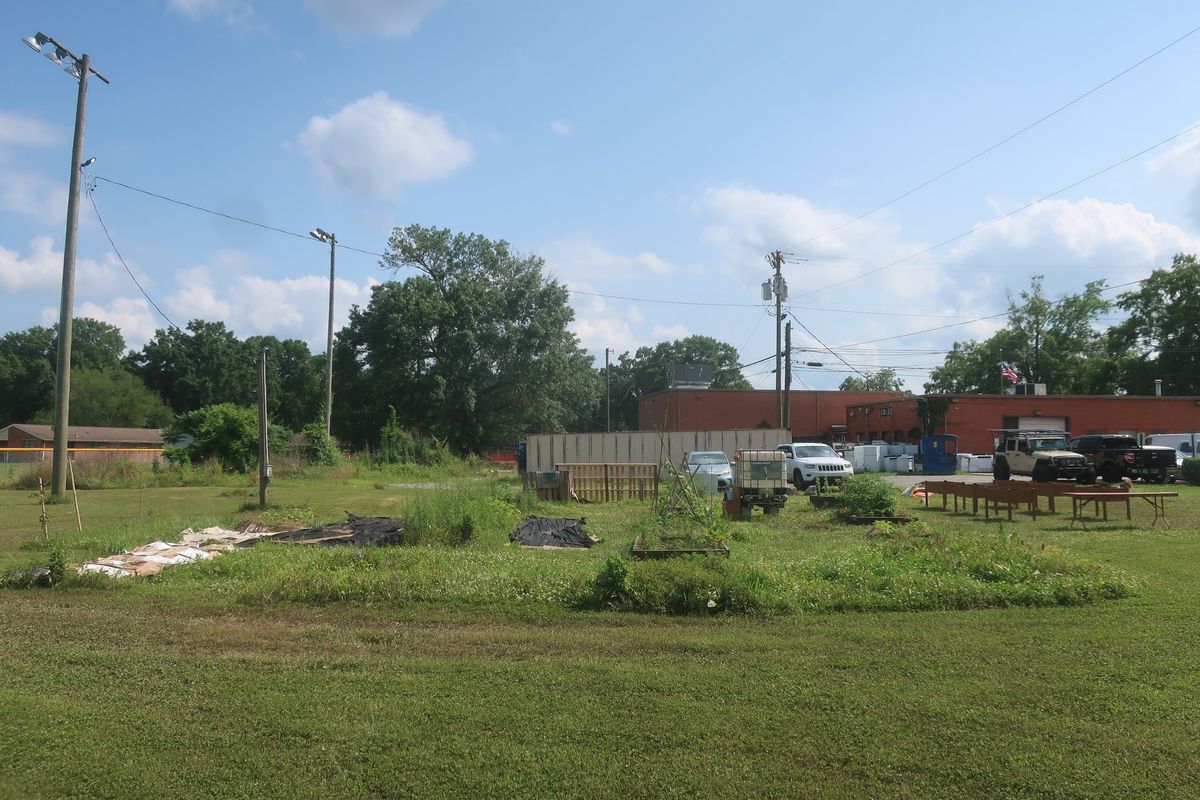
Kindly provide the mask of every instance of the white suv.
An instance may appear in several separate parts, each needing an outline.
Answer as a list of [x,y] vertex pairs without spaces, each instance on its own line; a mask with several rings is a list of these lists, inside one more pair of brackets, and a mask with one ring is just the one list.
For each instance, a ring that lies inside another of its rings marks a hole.
[[801,490],[821,479],[835,484],[854,474],[852,464],[839,456],[827,443],[797,442],[778,445],[777,449],[785,453],[787,461],[787,472],[796,488]]

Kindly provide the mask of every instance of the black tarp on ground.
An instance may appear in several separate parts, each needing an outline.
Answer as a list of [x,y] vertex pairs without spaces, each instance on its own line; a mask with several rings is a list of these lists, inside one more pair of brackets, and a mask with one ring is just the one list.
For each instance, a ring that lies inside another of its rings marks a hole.
[[357,547],[399,545],[403,543],[403,533],[402,522],[397,519],[377,517],[360,517],[349,513],[346,521],[317,527],[282,532],[263,536],[244,542],[241,546],[250,546],[264,540],[326,546],[353,546]]
[[555,547],[590,548],[596,541],[582,530],[586,519],[552,518],[545,518],[530,516],[510,534],[510,542],[515,542],[527,547]]

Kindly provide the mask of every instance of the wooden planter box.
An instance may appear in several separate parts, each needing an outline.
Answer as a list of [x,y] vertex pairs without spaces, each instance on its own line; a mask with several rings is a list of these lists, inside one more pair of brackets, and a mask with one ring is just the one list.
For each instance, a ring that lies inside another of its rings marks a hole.
[[631,551],[632,557],[640,559],[661,559],[679,556],[694,555],[717,555],[729,557],[730,553],[728,547],[723,544],[715,548],[673,549],[647,549],[643,539],[640,535],[636,540]]
[[809,495],[809,500],[812,506],[819,508],[834,508],[842,505],[842,497],[835,495]]
[[915,517],[885,516],[849,516],[845,518],[850,524],[865,525],[873,524],[876,522],[888,522],[896,524],[906,524],[915,520]]

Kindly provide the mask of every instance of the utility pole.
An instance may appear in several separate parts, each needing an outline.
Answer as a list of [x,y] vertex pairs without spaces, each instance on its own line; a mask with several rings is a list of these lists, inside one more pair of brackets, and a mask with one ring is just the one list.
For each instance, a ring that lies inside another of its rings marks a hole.
[[[86,110],[87,85],[89,74],[94,74],[105,83],[110,83],[107,78],[91,67],[89,55],[85,53],[78,57],[51,37],[39,33],[22,40],[35,51],[41,53],[58,66],[70,59],[64,71],[78,79],[78,89],[72,153],[65,235],[58,333],[51,496],[61,498],[66,492],[69,427],[70,376],[73,329],[73,301],[75,277],[76,241]],[[46,45],[53,45],[53,50],[45,51]]]
[[783,402],[783,424],[780,426],[788,431],[790,440],[790,402],[791,372],[791,358],[792,354],[791,339],[791,322],[789,321],[786,326],[785,337],[785,376]]
[[326,374],[325,432],[327,437],[331,436],[332,394],[332,377],[333,357],[332,353],[335,281],[336,236],[321,229],[317,228],[309,233],[312,238],[328,243],[330,248],[329,295],[327,331]]
[[611,397],[609,353],[611,352],[611,348],[605,347],[605,375],[606,397],[606,432],[611,432]]
[[783,428],[784,422],[784,412],[782,394],[782,302],[786,293],[786,289],[781,272],[783,257],[781,252],[776,249],[768,258],[774,269],[774,275],[772,287],[775,303],[776,335],[775,377],[777,421],[777,427]]
[[259,366],[259,418],[260,436],[259,459],[259,509],[265,509],[267,505],[267,485],[270,479],[268,431],[267,396],[267,376],[266,367],[268,350],[264,347],[261,351]]

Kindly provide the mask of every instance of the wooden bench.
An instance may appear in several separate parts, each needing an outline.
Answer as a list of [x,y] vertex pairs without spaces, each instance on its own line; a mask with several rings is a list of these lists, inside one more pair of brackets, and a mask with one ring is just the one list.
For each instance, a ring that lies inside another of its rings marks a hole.
[[994,485],[1031,489],[1041,497],[1046,497],[1049,513],[1056,513],[1055,498],[1067,496],[1072,493],[1127,493],[1129,488],[1122,486],[1111,486],[1107,487],[1099,486],[1082,486],[1071,484],[1007,480],[1009,481],[994,481]]
[[1104,492],[1088,491],[1084,492],[1072,492],[1065,495],[1073,500],[1071,528],[1078,521],[1085,530],[1087,519],[1086,515],[1087,505],[1092,504],[1095,518],[1103,515],[1103,521],[1108,521],[1107,505],[1112,502],[1123,502],[1126,508],[1127,519],[1131,520],[1131,498],[1141,497],[1153,506],[1155,514],[1152,527],[1156,525],[1158,520],[1162,519],[1168,528],[1169,524],[1165,514],[1165,497],[1178,497],[1178,492],[1148,492],[1110,491]]
[[962,499],[962,511],[966,511],[966,501],[971,500],[971,514],[978,514],[980,501],[983,500],[985,518],[989,518],[993,509],[998,514],[1004,509],[1011,522],[1013,509],[1024,506],[1036,517],[1038,510],[1038,494],[1031,489],[1032,484],[1025,482],[998,482],[993,484],[973,483],[958,481],[925,481],[925,506],[929,506],[929,498],[933,493],[942,495],[943,509],[948,509],[948,497],[954,497],[954,513],[959,513],[959,500]]

